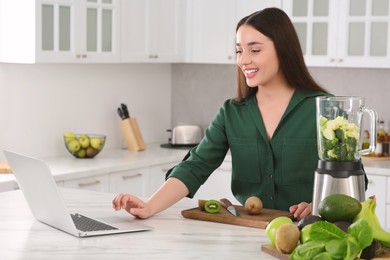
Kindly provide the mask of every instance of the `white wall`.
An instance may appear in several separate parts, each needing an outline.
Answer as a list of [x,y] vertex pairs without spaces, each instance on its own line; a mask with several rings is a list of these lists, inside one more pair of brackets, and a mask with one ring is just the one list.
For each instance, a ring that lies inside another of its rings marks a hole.
[[[28,65],[0,63],[0,150],[8,149],[38,157],[67,154],[63,143],[62,134],[67,131],[72,131],[78,133],[98,133],[108,135],[105,149],[121,147],[122,137],[119,126],[120,119],[117,113],[117,107],[122,101],[128,105],[131,116],[136,117],[146,143],[154,142],[167,141],[168,137],[165,130],[171,127],[171,66],[167,64],[117,64],[113,65],[87,64],[38,64]],[[6,160],[0,151],[0,161]]]

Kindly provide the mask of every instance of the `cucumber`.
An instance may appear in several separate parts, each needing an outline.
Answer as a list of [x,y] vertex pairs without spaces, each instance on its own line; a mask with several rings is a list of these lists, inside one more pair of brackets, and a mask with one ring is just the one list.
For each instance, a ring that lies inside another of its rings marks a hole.
[[360,212],[362,208],[361,202],[354,198],[344,194],[333,194],[326,197],[319,203],[318,210],[319,213],[322,218],[329,222],[344,221],[352,222],[355,218]]

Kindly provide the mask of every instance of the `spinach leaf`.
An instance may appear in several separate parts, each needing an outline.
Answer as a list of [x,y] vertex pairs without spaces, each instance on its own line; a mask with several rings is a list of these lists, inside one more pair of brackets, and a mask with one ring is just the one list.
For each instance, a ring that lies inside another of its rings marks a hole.
[[323,242],[313,241],[309,241],[296,247],[290,257],[290,260],[303,260],[312,259],[317,255],[318,255],[323,252],[325,252],[325,243]]
[[359,244],[359,243],[355,238],[354,236],[350,235],[347,239],[347,249],[345,255],[343,259],[348,260],[352,260],[356,259],[359,254],[361,253],[362,249]]
[[313,258],[310,260],[335,260],[335,258],[333,258],[329,252],[323,252],[317,255]]
[[346,237],[347,233],[342,230],[332,223],[324,221],[319,221],[312,224],[309,234],[311,240],[316,241],[322,241],[326,242],[335,239],[341,239]]
[[325,248],[326,250],[331,256],[332,257],[336,259],[344,259],[345,252],[347,251],[347,239],[345,238],[341,239],[334,239],[327,242],[326,241]]
[[373,240],[373,233],[372,229],[369,224],[365,219],[359,219],[359,220],[353,223],[348,229],[348,233],[353,236],[359,244],[362,249],[366,248],[366,247],[370,246]]

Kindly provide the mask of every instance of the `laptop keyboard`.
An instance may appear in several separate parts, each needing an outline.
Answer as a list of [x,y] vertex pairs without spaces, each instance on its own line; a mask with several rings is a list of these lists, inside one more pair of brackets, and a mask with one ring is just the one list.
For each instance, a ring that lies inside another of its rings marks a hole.
[[77,229],[85,232],[94,231],[114,230],[115,230],[119,229],[87,217],[76,213],[77,214],[70,214]]

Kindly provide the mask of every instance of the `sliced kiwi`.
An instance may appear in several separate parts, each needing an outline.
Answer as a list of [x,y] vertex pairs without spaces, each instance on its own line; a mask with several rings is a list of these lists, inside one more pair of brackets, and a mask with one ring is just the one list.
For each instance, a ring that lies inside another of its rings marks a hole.
[[205,203],[204,208],[206,212],[211,213],[218,213],[220,211],[221,207],[221,203],[219,201],[215,200],[207,200]]

